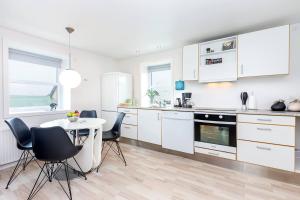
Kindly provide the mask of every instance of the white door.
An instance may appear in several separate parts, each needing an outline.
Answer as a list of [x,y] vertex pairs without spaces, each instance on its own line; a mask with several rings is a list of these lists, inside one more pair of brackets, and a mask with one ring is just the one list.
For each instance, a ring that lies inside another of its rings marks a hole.
[[255,32],[243,34],[238,36],[238,71],[239,77],[260,76],[268,75],[289,74],[289,24],[284,26],[278,27]]
[[157,110],[145,110],[139,109],[138,112],[138,140],[155,144],[161,145],[161,111]]
[[118,73],[107,73],[102,75],[102,84],[101,88],[102,88],[101,95],[102,103],[101,101],[102,106],[102,110],[111,111],[117,111],[118,101]]
[[118,104],[123,103],[125,103],[127,99],[131,99],[132,97],[132,75],[124,73],[119,73],[118,82],[119,91],[118,100]]
[[184,46],[183,49],[183,80],[198,80],[198,56],[199,58],[198,49],[198,44],[194,44],[192,45]]
[[106,120],[106,122],[103,126],[103,131],[107,131],[111,129],[113,126],[117,118],[118,113],[117,112],[109,111],[102,111],[101,113],[101,117]]

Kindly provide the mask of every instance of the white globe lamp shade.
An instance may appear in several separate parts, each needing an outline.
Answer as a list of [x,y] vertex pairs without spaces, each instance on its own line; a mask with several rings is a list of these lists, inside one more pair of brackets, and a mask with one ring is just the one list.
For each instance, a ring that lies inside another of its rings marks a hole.
[[75,88],[79,86],[81,82],[81,76],[78,72],[71,69],[67,69],[63,71],[62,71],[59,76],[59,81],[64,87],[69,88]]

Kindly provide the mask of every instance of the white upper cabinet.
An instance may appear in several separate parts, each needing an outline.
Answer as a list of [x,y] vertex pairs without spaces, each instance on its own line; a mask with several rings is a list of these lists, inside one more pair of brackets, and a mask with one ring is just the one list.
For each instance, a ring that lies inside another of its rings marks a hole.
[[259,31],[243,34],[238,36],[238,76],[241,77],[262,76],[269,75],[289,74],[289,25],[284,25],[286,26],[282,26]]
[[139,109],[138,112],[138,140],[150,143],[161,145],[161,122],[162,124],[161,115],[161,111],[159,110],[147,110]]
[[192,45],[184,46],[183,49],[183,80],[198,80],[198,55],[199,57],[198,50],[198,44],[194,44]]
[[199,44],[200,55],[199,66],[199,82],[204,83],[212,82],[235,81],[237,80],[237,52],[236,47],[237,39],[236,35],[231,37],[223,38],[216,40],[205,42]]

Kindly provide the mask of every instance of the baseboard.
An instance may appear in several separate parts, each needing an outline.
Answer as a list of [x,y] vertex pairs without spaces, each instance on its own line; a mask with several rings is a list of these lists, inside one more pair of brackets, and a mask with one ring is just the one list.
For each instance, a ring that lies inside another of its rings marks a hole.
[[256,176],[261,177],[267,178],[291,184],[300,185],[300,174],[298,173],[292,172],[266,167],[256,165],[242,162],[236,160],[232,160],[213,156],[199,153],[191,154],[184,153],[166,149],[162,148],[161,145],[152,144],[145,142],[130,139],[126,138],[120,138],[120,142],[144,148],[161,152],[178,156],[206,163],[233,170]]

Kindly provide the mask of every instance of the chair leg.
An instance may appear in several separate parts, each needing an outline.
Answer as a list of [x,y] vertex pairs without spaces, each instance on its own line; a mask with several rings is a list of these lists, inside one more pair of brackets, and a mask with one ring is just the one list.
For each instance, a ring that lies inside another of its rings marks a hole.
[[18,175],[17,173],[17,176],[15,176],[18,169],[21,164],[21,161],[25,158],[22,158],[26,156],[25,155],[26,151],[23,151],[17,163],[17,164],[14,169],[12,173],[6,186],[6,189],[8,189],[8,187],[11,183]]
[[76,163],[76,164],[80,170],[81,171],[81,175],[85,178],[86,181],[87,179],[86,174],[85,174],[80,166],[74,156],[73,158]]
[[[106,146],[109,146],[108,149],[105,154],[103,158],[102,158],[100,163],[97,168],[97,173],[99,170],[99,169],[106,157],[112,147],[112,142],[111,144],[107,144],[109,142],[104,142],[103,146],[106,144]],[[103,152],[103,149],[102,150]],[[101,153],[102,155],[102,152]]]
[[127,165],[127,163],[122,151],[118,141],[116,139],[115,143],[116,141],[116,145],[118,149],[118,151],[122,157],[123,161],[126,167]]
[[[67,182],[69,192],[69,196],[68,196],[70,200],[72,200],[72,196],[71,187],[69,175],[69,173],[68,164],[67,159],[64,164],[65,168],[65,170]],[[77,164],[77,161],[75,159],[74,157],[74,159],[76,162]]]
[[[45,175],[44,176],[40,182],[39,181],[42,173],[44,169],[47,164],[46,162],[42,167],[40,172],[38,176],[30,193],[27,200],[31,200],[45,184],[49,179],[50,178]],[[43,182],[46,176],[47,178],[45,182]]]

